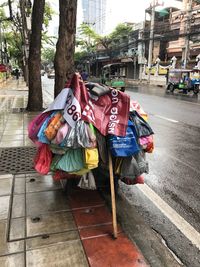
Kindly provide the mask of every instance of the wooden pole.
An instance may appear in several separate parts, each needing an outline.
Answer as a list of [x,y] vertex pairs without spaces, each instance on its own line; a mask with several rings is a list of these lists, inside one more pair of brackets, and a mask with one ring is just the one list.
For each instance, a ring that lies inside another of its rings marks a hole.
[[110,183],[111,195],[112,211],[113,227],[113,234],[114,238],[117,238],[117,225],[116,208],[116,202],[115,195],[114,180],[113,171],[112,158],[109,150],[108,154],[109,158],[109,169]]

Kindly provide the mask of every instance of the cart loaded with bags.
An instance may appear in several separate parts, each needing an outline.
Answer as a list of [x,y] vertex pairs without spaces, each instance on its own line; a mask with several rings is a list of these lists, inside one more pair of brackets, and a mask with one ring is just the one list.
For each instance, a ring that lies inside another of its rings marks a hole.
[[154,150],[153,135],[153,131],[147,121],[147,115],[136,101],[132,101],[128,95],[118,90],[94,83],[89,83],[85,84],[78,73],[75,73],[66,86],[44,112],[36,116],[30,123],[28,127],[28,134],[30,139],[34,142],[38,149],[34,161],[34,166],[37,172],[44,175],[52,171],[54,180],[71,179],[79,179],[78,186],[85,189],[96,189],[96,185],[95,181],[99,178],[94,175],[94,170],[107,171],[110,177],[110,182],[112,202],[114,236],[117,237],[117,231],[114,184],[114,178],[119,179],[127,184],[144,183],[143,173],[148,173],[148,164],[145,157],[145,153],[150,153]]

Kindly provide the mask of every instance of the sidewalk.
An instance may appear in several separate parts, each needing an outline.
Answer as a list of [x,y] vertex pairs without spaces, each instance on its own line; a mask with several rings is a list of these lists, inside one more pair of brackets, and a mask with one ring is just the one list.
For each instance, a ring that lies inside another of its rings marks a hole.
[[53,266],[74,267],[83,267],[87,266],[96,267],[128,267],[165,266],[174,267],[179,265],[158,237],[149,235],[150,230],[138,216],[136,212],[119,198],[117,200],[118,218],[122,225],[118,229],[119,233],[116,241],[112,237],[112,218],[109,206],[110,200],[109,195],[104,194],[104,198],[96,191],[89,191],[73,188],[66,193],[63,184],[54,182],[51,175],[41,176],[34,172],[32,161],[35,153],[35,149],[27,136],[27,124],[36,114],[24,112],[27,101],[27,89],[22,81],[16,86],[16,81],[12,80],[0,89],[0,190],[0,267],[49,267]]

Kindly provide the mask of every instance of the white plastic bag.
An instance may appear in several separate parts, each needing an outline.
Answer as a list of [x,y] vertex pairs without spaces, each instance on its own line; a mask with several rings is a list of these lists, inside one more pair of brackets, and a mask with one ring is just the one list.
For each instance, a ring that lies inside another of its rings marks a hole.
[[96,186],[95,179],[93,175],[92,171],[91,171],[87,173],[82,176],[78,184],[79,187],[83,189],[96,190]]

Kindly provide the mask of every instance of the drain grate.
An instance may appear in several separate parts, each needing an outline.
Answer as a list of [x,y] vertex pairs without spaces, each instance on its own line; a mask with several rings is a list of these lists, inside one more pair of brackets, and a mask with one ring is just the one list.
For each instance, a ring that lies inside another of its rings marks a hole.
[[34,147],[17,147],[13,148],[2,148],[0,154],[0,173],[8,173],[12,174],[23,173],[31,172],[35,171],[33,167],[33,159],[36,153],[36,148]]

